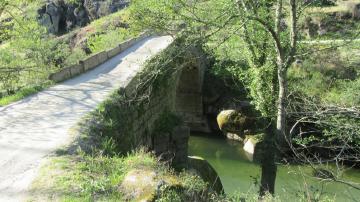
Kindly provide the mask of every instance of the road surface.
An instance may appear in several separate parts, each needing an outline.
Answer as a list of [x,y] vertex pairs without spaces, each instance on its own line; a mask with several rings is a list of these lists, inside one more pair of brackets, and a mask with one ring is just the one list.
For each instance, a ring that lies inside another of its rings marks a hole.
[[141,68],[146,60],[168,46],[172,42],[172,38],[168,36],[156,37],[146,38],[110,60],[93,70],[59,84],[46,90],[15,103],[4,107],[0,107],[0,201],[21,201],[26,198],[28,189],[36,175],[39,169],[41,161],[58,148],[69,142],[70,138],[68,131],[72,127],[86,114],[95,109],[97,105],[106,99],[114,90],[126,85]]

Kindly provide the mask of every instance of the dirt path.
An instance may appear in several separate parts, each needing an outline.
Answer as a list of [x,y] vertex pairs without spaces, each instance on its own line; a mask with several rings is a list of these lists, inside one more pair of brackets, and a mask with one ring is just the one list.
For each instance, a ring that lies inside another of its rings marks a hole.
[[171,37],[166,36],[164,37],[154,37],[145,39],[127,50],[91,71],[70,80],[64,82],[23,100],[5,107],[0,107],[0,201],[22,201],[26,197],[27,189],[36,175],[41,161],[54,150],[69,141],[68,131],[72,127],[87,113],[91,111],[113,91],[121,86],[125,86],[129,81],[140,69],[145,60],[167,47],[172,41]]

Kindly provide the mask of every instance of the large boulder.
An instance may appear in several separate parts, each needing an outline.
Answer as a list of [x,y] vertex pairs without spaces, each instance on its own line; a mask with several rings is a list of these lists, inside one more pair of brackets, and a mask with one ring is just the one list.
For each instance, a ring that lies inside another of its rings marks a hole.
[[239,112],[235,110],[224,110],[219,113],[217,117],[217,122],[220,129],[221,130],[224,132],[237,133],[242,133],[244,122],[245,124],[245,117]]
[[135,169],[128,172],[124,178],[124,179],[119,187],[119,191],[124,194],[124,197],[130,201],[130,200],[139,201],[154,201],[156,195],[156,191],[157,185],[159,182],[159,180],[155,170],[147,168],[148,169],[142,168],[144,169]]
[[254,129],[255,124],[256,126],[255,118],[249,117],[246,116],[239,111],[235,110],[222,110],[217,116],[217,121],[219,128],[228,138],[236,140],[243,140],[245,132],[246,133],[251,134]]

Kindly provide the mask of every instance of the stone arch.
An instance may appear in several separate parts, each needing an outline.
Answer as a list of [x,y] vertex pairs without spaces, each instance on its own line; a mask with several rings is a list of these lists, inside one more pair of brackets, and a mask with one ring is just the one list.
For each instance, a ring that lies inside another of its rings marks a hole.
[[205,70],[209,64],[205,55],[199,48],[193,47],[187,53],[185,57],[186,61],[182,66],[180,70],[176,85],[175,108],[176,112],[180,115],[192,131],[209,132],[208,126],[203,110],[203,85]]

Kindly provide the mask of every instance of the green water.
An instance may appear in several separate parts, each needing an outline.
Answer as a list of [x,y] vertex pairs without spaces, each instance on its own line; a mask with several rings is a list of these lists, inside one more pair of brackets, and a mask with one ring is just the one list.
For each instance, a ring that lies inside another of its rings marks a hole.
[[[201,136],[192,136],[189,141],[189,155],[200,156],[204,158],[214,167],[221,179],[226,193],[231,195],[236,192],[255,194],[259,189],[255,186],[255,182],[260,179],[260,166],[249,161],[245,152],[242,148],[241,143],[219,138],[213,138]],[[304,189],[313,196],[322,193],[322,198],[336,199],[334,201],[360,201],[360,191],[345,185],[337,183],[321,181],[312,177],[312,170],[310,166],[298,165],[279,165],[276,180],[276,194],[280,199],[294,201],[304,195]],[[360,183],[360,170],[354,169],[347,169],[341,175],[341,179],[350,180],[353,182]]]

